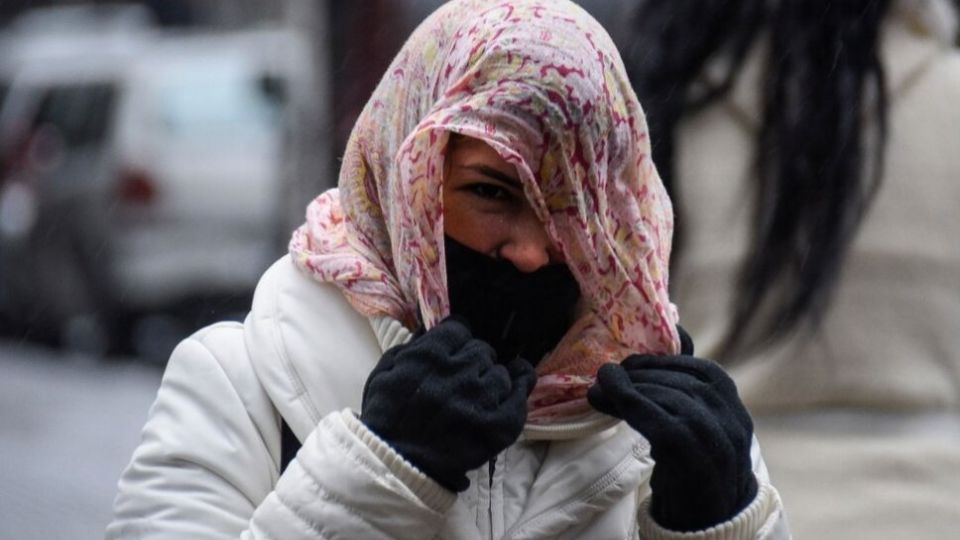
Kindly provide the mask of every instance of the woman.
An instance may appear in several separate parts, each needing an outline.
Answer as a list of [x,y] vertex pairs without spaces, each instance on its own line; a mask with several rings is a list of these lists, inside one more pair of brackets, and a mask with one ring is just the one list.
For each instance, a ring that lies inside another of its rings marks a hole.
[[631,60],[637,91],[649,111],[655,146],[654,158],[684,218],[683,254],[674,264],[674,298],[702,349],[728,362],[764,441],[771,472],[791,510],[791,522],[797,536],[813,538],[943,538],[953,536],[960,522],[955,501],[960,482],[960,356],[957,231],[960,227],[960,161],[956,151],[960,146],[960,56],[955,47],[957,13],[948,0],[799,0],[716,2],[650,0],[636,19],[637,44]]
[[[457,0],[441,8],[418,28],[397,56],[357,122],[344,157],[338,188],[318,197],[291,243],[291,256],[276,262],[259,283],[251,313],[243,324],[217,324],[184,341],[173,354],[140,446],[123,477],[108,538],[222,537],[273,538],[788,538],[777,491],[770,485],[746,413],[729,378],[713,363],[695,358],[688,340],[681,349],[676,314],[666,293],[672,212],[651,160],[642,113],[607,34],[583,10],[568,2]],[[281,455],[283,425],[304,445],[284,470]]]

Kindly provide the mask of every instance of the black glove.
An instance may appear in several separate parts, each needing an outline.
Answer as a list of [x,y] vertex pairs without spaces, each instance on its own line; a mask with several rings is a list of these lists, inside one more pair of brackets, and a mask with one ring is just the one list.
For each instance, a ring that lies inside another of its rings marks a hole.
[[694,357],[692,342],[683,330],[678,328],[681,334],[681,356],[632,355],[619,364],[606,364],[598,371],[596,384],[588,390],[588,401],[596,410],[624,420],[650,442],[655,465],[650,482],[652,491],[651,514],[655,521],[665,528],[677,531],[701,530],[730,519],[748,505],[756,495],[758,487],[752,468],[750,453],[753,430],[752,420],[739,398],[735,384],[720,366],[712,362]]
[[400,454],[426,474],[451,491],[463,491],[470,485],[465,473],[482,465],[493,458],[518,438],[526,421],[527,409],[526,400],[536,381],[536,375],[531,365],[523,359],[516,359],[506,364],[498,363],[494,349],[485,342],[472,338],[469,328],[457,318],[448,318],[430,330],[405,344],[394,347],[385,352],[365,383],[362,403],[361,420]]

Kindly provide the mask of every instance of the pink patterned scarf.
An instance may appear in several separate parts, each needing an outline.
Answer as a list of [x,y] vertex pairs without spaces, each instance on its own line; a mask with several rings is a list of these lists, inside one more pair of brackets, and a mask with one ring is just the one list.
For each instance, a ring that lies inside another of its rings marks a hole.
[[678,349],[676,308],[669,302],[667,287],[673,210],[651,159],[645,117],[627,79],[622,62],[607,33],[583,9],[565,0],[453,0],[436,11],[416,30],[394,60],[360,116],[346,148],[337,188],[323,193],[308,206],[306,223],[295,232],[289,248],[298,267],[319,281],[336,283],[354,308],[364,315],[390,315],[412,328],[420,316],[429,329],[449,313],[444,260],[442,189],[445,149],[450,131],[483,140],[518,169],[526,196],[579,283],[589,309],[538,367],[539,380],[529,402],[529,422],[548,425],[590,411],[584,396],[601,364],[620,361],[631,353],[675,353]]

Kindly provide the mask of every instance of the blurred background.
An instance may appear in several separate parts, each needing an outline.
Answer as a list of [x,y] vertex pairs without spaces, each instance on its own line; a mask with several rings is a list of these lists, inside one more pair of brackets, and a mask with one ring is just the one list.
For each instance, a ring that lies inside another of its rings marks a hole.
[[[0,539],[100,539],[110,516],[117,479],[136,445],[168,356],[178,341],[212,321],[244,318],[259,275],[285,251],[290,232],[301,223],[306,205],[315,195],[336,184],[338,161],[354,121],[386,67],[410,31],[443,0],[146,0],[139,2],[0,0]],[[622,50],[638,54],[633,15],[642,0],[577,0],[605,26]],[[794,446],[790,438],[782,446],[784,456]]]
[[[413,28],[442,1],[160,0],[133,2],[2,0],[0,8],[0,537],[26,539],[100,538],[109,519],[117,479],[135,447],[169,353],[178,341],[209,322],[244,317],[259,275],[282,253],[310,198],[336,184],[337,162],[355,119],[391,59]],[[617,13],[632,2],[594,0],[581,3],[612,28],[623,20]]]

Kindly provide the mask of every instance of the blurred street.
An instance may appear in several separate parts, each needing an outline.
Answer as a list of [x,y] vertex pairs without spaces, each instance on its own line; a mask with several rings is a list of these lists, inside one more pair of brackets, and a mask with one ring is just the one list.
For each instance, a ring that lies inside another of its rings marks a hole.
[[13,342],[0,342],[0,525],[0,539],[79,540],[103,538],[103,531],[110,518],[117,480],[139,440],[139,433],[160,382],[161,369],[126,359],[103,361]]

